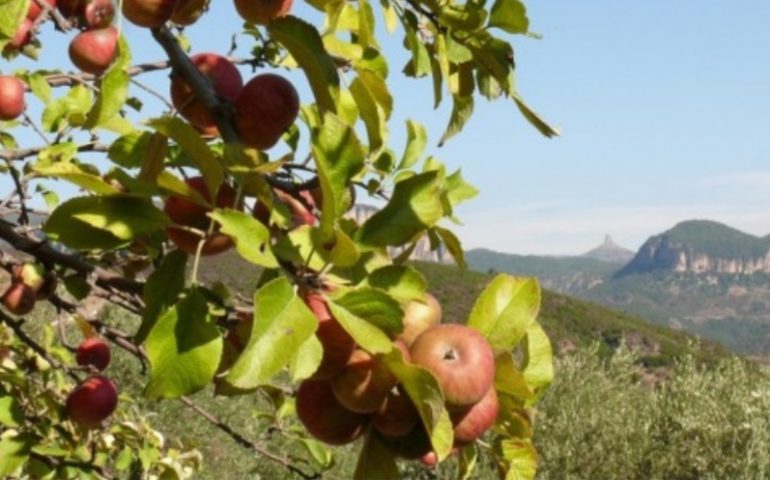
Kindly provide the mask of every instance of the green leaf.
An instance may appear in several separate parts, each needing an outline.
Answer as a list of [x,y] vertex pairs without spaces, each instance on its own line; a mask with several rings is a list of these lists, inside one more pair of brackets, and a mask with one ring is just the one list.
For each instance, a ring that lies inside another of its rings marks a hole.
[[[367,318],[362,318],[356,314],[366,311],[367,306],[356,302],[362,299],[356,296],[346,299],[344,295],[340,300],[332,300],[328,302],[332,314],[342,327],[355,339],[357,344],[363,349],[373,354],[384,353],[390,352],[394,347],[389,337],[376,325]],[[383,318],[379,318],[380,321],[387,321],[387,312]],[[377,307],[388,308],[380,303]],[[342,300],[342,304],[336,303]],[[352,308],[352,311],[347,308]]]
[[30,89],[36,97],[38,97],[44,104],[50,102],[52,94],[52,88],[41,73],[34,73],[27,76],[27,79]]
[[364,319],[384,331],[390,336],[394,337],[403,330],[402,320],[404,313],[398,302],[384,292],[370,288],[361,288],[347,292],[341,297],[335,299],[334,302],[358,318]]
[[289,364],[308,339],[314,334],[318,324],[317,318],[297,295],[289,281],[284,276],[268,283],[256,292],[254,300],[255,309],[254,316],[254,324],[248,344],[231,369],[225,379],[228,384],[240,389],[252,389],[268,383],[278,373]]
[[61,162],[48,165],[41,165],[33,167],[34,171],[41,176],[57,178],[69,181],[70,183],[91,191],[97,194],[106,195],[119,194],[118,190],[108,183],[101,177],[92,173],[93,170],[83,168],[79,165],[72,163]]
[[469,480],[472,478],[473,472],[478,460],[478,451],[474,442],[462,447],[459,452],[457,480]]
[[435,171],[431,171],[412,176],[397,183],[390,200],[386,206],[367,220],[358,231],[355,239],[364,246],[397,246],[408,242],[426,229],[436,224],[442,217],[444,212],[441,200],[439,174]]
[[522,400],[506,393],[498,392],[499,411],[494,428],[495,432],[507,438],[516,438],[527,439],[533,437],[534,432],[530,416],[522,405]]
[[143,343],[161,315],[177,303],[178,299],[184,288],[187,258],[186,253],[178,249],[172,251],[164,257],[159,267],[153,271],[144,285],[143,296],[145,307],[142,318],[142,322],[134,338],[136,343]]
[[168,217],[154,206],[150,200],[126,195],[115,195],[111,196],[94,196],[73,198],[60,205],[50,216],[43,227],[43,230],[51,240],[57,241],[77,250],[108,249],[127,244],[139,237],[156,232],[170,223]]
[[534,480],[536,472],[538,460],[537,453],[530,440],[506,439],[501,442],[502,456],[506,462],[508,470],[506,473],[505,480]]
[[446,141],[460,132],[470,118],[473,112],[474,104],[473,96],[467,96],[453,95],[453,107],[447,127],[439,142],[439,146],[443,146]]
[[534,398],[534,394],[530,388],[524,375],[516,365],[512,352],[503,352],[496,359],[495,382],[495,388],[498,392],[507,394],[517,398],[523,401],[527,401]]
[[496,0],[490,11],[489,26],[499,28],[509,33],[516,34],[520,34],[527,33],[529,29],[529,21],[524,3],[519,0]]
[[161,133],[155,132],[150,137],[144,152],[144,157],[141,162],[141,169],[136,179],[153,184],[157,183],[159,176],[163,173],[168,149],[168,138]]
[[373,479],[384,480],[392,479],[397,480],[401,478],[399,472],[395,459],[391,451],[382,442],[377,435],[370,431],[366,436],[363,446],[359,454],[356,467],[353,476],[353,480],[369,480]]
[[398,168],[399,170],[408,169],[415,165],[423,154],[427,143],[427,133],[423,125],[408,119],[406,123],[407,129],[407,144],[405,150]]
[[159,318],[147,337],[146,348],[151,367],[150,377],[144,393],[151,398],[174,398],[193,393],[205,387],[213,380],[222,354],[223,342],[214,317],[210,312],[205,298],[199,290],[193,289],[178,303]]
[[[339,228],[335,228],[334,233],[334,245],[328,256],[328,261],[337,267],[342,268],[352,267],[357,263],[360,257],[360,253],[355,243],[346,233]],[[314,239],[317,248],[324,248],[323,239]]]
[[383,140],[387,135],[386,123],[383,118],[377,105],[374,93],[370,91],[364,82],[357,76],[351,83],[349,89],[358,107],[360,115],[366,128],[370,151],[375,151],[379,149],[383,146]]
[[419,29],[418,21],[416,16],[411,10],[406,9],[403,15],[404,25],[406,33],[406,42],[412,54],[410,76],[421,77],[426,75],[431,72],[431,68],[429,54],[427,49],[420,39],[417,33]]
[[268,268],[278,268],[279,264],[272,251],[270,243],[271,238],[269,229],[251,215],[247,213],[230,209],[221,210],[217,209],[208,215],[221,225],[221,232],[231,237],[235,242],[237,250],[242,257],[252,263]]
[[307,451],[315,463],[323,469],[331,468],[334,464],[334,456],[332,450],[325,444],[317,440],[309,438],[298,438],[297,440]]
[[552,381],[554,376],[553,363],[553,354],[550,340],[542,328],[538,323],[534,323],[527,329],[525,340],[523,373],[528,385],[539,397],[545,389]]
[[291,361],[289,368],[290,374],[293,382],[298,382],[310,377],[318,368],[321,362],[323,355],[323,346],[315,335],[312,335],[300,346]]
[[382,290],[402,303],[418,299],[422,299],[427,289],[427,283],[422,273],[410,266],[389,265],[373,271],[367,278],[366,283],[371,286]]
[[36,443],[35,437],[29,434],[23,433],[20,434],[12,431],[5,431],[0,440],[0,475],[10,477],[26,462],[30,454],[32,446]]
[[[104,76],[99,79],[98,84],[99,91],[96,100],[88,114],[83,128],[90,130],[101,127],[118,114],[125,104],[128,97],[129,83],[130,77],[118,63],[114,63]],[[121,49],[125,43],[126,42],[122,42]]]
[[459,239],[452,231],[438,226],[437,226],[432,229],[440,236],[442,242],[452,256],[459,268],[464,269],[467,267],[464,256],[464,252]]
[[404,362],[401,352],[397,349],[393,349],[389,354],[383,357],[386,364],[414,404],[420,416],[422,422],[431,439],[431,444],[439,459],[442,460],[448,456],[452,448],[454,440],[452,423],[445,407],[444,397],[437,380],[429,371],[416,365]]
[[453,208],[462,203],[473,198],[478,195],[478,190],[472,185],[468,183],[463,179],[461,170],[459,169],[452,174],[446,177],[445,188],[447,192],[447,196],[450,203]]
[[304,71],[321,112],[337,112],[336,106],[339,98],[339,86],[340,82],[335,63],[325,50],[321,37],[315,27],[308,23],[291,15],[273,20],[268,27],[269,35],[284,46]]
[[150,121],[149,125],[162,134],[174,140],[196,165],[204,178],[212,198],[216,198],[215,194],[224,180],[224,170],[219,159],[215,155],[200,135],[191,125],[179,118],[173,117],[162,117]]
[[15,427],[21,424],[25,419],[23,410],[17,398],[9,395],[0,396],[0,424],[6,427]]
[[345,124],[334,115],[326,114],[322,125],[313,130],[312,141],[312,151],[318,171],[318,176],[322,194],[321,216],[320,225],[322,239],[331,240],[333,236],[334,224],[338,218],[344,214],[347,209],[347,192],[351,179],[364,168],[364,153],[352,127]]
[[513,49],[509,43],[495,37],[485,31],[481,31],[476,33],[472,38],[462,44],[471,51],[476,62],[493,76],[500,84],[506,93],[509,93],[510,77],[513,71],[514,64],[513,59]]
[[389,119],[393,109],[393,99],[388,88],[383,76],[379,73],[369,69],[363,68],[355,68],[360,80],[370,92],[381,109],[386,120]]
[[535,278],[515,277],[501,273],[492,280],[478,298],[471,312],[467,325],[479,331],[485,336],[496,353],[508,351],[517,345],[535,322],[540,307],[541,295],[539,284]]
[[18,28],[24,20],[27,13],[30,0],[4,0],[0,2],[0,51],[5,45],[14,35]]
[[358,18],[357,41],[361,46],[366,47],[372,45],[376,46],[375,27],[375,22],[374,13],[370,3],[366,0],[358,0],[359,7],[358,12]]
[[548,138],[561,135],[560,134],[559,130],[551,126],[527,105],[524,102],[518,94],[514,93],[512,96],[517,106],[522,114],[530,124],[534,126],[539,132]]
[[120,137],[109,146],[108,157],[116,164],[125,168],[137,168],[142,165],[153,133],[145,131],[136,131]]

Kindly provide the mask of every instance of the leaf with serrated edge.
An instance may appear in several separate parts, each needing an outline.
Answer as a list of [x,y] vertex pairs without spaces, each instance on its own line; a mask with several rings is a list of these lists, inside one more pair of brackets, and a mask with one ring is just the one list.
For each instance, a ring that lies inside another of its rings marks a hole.
[[252,263],[268,268],[278,268],[279,264],[272,251],[270,244],[270,230],[251,215],[246,213],[230,209],[218,210],[209,213],[210,217],[221,225],[220,231],[234,239],[238,253],[245,259]]
[[492,280],[478,298],[469,316],[468,326],[475,328],[485,336],[496,353],[509,351],[521,341],[530,326],[534,323],[540,308],[541,294],[539,284],[535,278],[517,277],[504,274],[500,274]]

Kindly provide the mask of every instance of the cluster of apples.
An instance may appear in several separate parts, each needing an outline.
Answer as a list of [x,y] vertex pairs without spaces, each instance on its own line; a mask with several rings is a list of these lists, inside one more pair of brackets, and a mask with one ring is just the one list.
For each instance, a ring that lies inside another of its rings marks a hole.
[[[427,465],[435,465],[437,459],[415,406],[381,358],[362,350],[334,317],[321,293],[310,291],[303,293],[303,299],[319,320],[317,336],[324,348],[321,364],[312,377],[302,383],[297,391],[296,406],[298,417],[312,436],[327,444],[341,445],[357,440],[370,425],[395,455],[409,459],[419,459]],[[408,305],[403,321],[404,329],[394,340],[394,346],[400,350],[405,361],[422,367],[433,373],[442,389],[454,428],[455,444],[458,448],[479,438],[495,423],[498,411],[497,397],[493,386],[495,366],[492,349],[482,335],[469,327],[453,324],[440,324],[441,308],[435,298],[428,294],[426,303],[414,301]]]
[[[207,215],[212,210],[185,198],[172,195],[165,200],[164,211],[175,225],[166,229],[167,237],[180,249],[190,254],[196,254],[201,236],[190,228],[206,234],[201,250],[201,255],[208,256],[224,252],[234,246],[233,240],[216,229],[209,234],[208,230],[211,220]],[[313,225],[316,219],[312,212],[315,204],[314,197],[308,193],[302,196],[301,200],[281,191],[275,190],[275,201],[285,204],[289,208],[295,226],[306,224]],[[213,201],[203,177],[197,176],[186,179],[186,184],[210,204],[219,208],[236,208],[236,191],[227,183],[222,184],[216,196],[217,200]],[[253,208],[253,216],[266,225],[270,224],[270,210],[258,201]]]
[[[116,409],[118,401],[118,391],[114,382],[104,375],[96,374],[90,376],[80,383],[67,397],[65,405],[66,414],[72,421],[86,428],[98,428]],[[76,352],[76,361],[78,365],[91,367],[101,372],[105,370],[109,364],[111,358],[110,349],[105,341],[97,337],[91,337],[84,340],[79,346]]]
[[41,265],[30,263],[14,265],[11,274],[11,284],[2,296],[2,305],[10,312],[15,315],[26,315],[34,308],[36,301],[46,299],[56,291],[57,283],[57,278],[54,272],[46,271]]

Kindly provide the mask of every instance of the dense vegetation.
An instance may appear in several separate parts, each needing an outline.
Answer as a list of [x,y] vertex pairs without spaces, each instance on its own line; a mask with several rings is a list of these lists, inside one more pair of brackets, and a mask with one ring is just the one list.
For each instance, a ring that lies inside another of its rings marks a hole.
[[761,238],[754,236],[717,222],[705,220],[692,220],[682,222],[658,236],[671,243],[688,246],[691,251],[715,257],[728,258],[757,258],[765,255],[770,247],[770,238],[766,237]]

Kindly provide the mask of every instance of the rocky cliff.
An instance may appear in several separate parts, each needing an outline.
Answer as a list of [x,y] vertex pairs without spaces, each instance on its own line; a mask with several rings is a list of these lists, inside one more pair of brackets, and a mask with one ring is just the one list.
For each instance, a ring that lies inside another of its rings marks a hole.
[[759,273],[770,273],[770,238],[753,236],[716,222],[697,220],[680,223],[673,228],[659,235],[654,236],[647,240],[629,263],[616,273],[617,277],[638,273],[661,271],[702,274],[709,273],[749,275]]
[[624,264],[631,260],[635,254],[633,251],[625,248],[616,243],[610,235],[606,235],[603,243],[597,247],[583,254],[582,257],[592,258],[598,260],[611,263],[617,263]]

